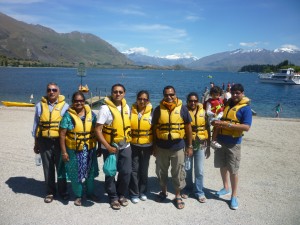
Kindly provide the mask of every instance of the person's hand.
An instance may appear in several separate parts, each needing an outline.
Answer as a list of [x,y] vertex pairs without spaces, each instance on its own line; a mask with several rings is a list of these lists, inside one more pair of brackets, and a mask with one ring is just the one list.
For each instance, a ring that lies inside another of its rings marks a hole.
[[157,147],[153,145],[153,148],[152,153],[155,158],[157,155]]
[[102,150],[100,146],[99,146],[97,150],[96,149],[97,152],[96,153],[97,157],[101,157],[102,155]]
[[193,154],[193,148],[191,147],[187,147],[186,150],[186,156],[191,157]]
[[68,162],[69,160],[69,155],[66,153],[62,153],[62,159],[64,162]]
[[205,152],[205,156],[207,160],[209,158],[211,153],[210,150],[210,146],[207,146]]
[[36,144],[35,142],[34,147],[33,149],[36,154],[39,154],[40,152],[39,147],[37,143]]
[[107,149],[109,153],[111,153],[116,154],[118,150],[117,148],[111,146]]

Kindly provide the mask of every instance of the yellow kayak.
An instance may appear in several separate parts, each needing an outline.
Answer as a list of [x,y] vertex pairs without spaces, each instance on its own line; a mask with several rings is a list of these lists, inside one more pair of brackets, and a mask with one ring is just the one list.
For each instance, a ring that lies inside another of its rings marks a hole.
[[18,102],[2,101],[1,101],[4,106],[11,107],[34,107],[35,105],[34,103]]

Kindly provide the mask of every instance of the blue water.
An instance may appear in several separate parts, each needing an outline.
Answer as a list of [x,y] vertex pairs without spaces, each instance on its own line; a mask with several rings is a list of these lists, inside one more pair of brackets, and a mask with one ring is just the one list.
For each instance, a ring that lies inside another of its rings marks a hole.
[[[217,85],[222,86],[222,83],[240,83],[244,85],[245,91],[245,95],[251,99],[251,106],[256,111],[258,116],[269,117],[273,117],[275,113],[273,109],[278,102],[282,103],[283,110],[280,116],[287,118],[300,118],[300,85],[290,85],[270,84],[260,83],[255,73],[208,72],[196,71],[176,71],[154,70],[97,69],[87,69],[87,77],[83,77],[83,85],[88,84],[92,94],[104,96],[110,93],[111,86],[116,83],[122,83],[126,88],[126,98],[128,103],[132,104],[135,100],[136,93],[141,89],[145,89],[149,91],[152,104],[157,106],[162,97],[162,91],[164,86],[171,85],[175,87],[178,97],[185,101],[186,95],[191,91],[196,91],[201,96],[206,86],[209,87],[209,83],[213,82]],[[81,80],[77,75],[77,69],[61,68],[6,68],[0,67],[0,101],[22,101],[29,102],[30,94],[34,95],[34,102],[37,102],[45,93],[47,83],[52,82],[58,83],[61,89],[62,94],[64,94],[69,102],[73,92],[77,90]],[[214,78],[207,78],[209,74]]]

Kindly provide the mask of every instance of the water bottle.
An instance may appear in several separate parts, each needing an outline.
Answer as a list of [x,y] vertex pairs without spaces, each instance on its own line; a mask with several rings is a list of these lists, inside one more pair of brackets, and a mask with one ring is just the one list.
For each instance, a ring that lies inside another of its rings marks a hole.
[[190,170],[191,168],[191,157],[187,156],[185,158],[185,170]]
[[36,154],[35,157],[35,162],[36,166],[40,166],[42,163],[41,155],[40,154]]

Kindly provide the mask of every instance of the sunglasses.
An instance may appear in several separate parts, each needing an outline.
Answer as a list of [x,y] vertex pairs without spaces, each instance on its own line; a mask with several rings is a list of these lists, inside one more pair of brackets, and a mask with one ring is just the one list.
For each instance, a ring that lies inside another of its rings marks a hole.
[[170,93],[172,94],[164,94],[164,97],[169,97],[167,96],[174,97],[175,95],[175,93]]
[[84,103],[86,101],[84,100],[73,100],[74,103]]
[[140,101],[144,101],[147,102],[149,100],[145,98],[136,98]]
[[113,91],[114,94],[119,94],[117,93],[122,94],[125,92],[121,91],[115,90],[117,91]]
[[49,88],[48,87],[47,92],[52,92],[50,91],[55,92],[59,91],[57,90],[59,89],[54,88],[53,89]]
[[189,103],[197,103],[199,101],[197,100],[188,100]]

